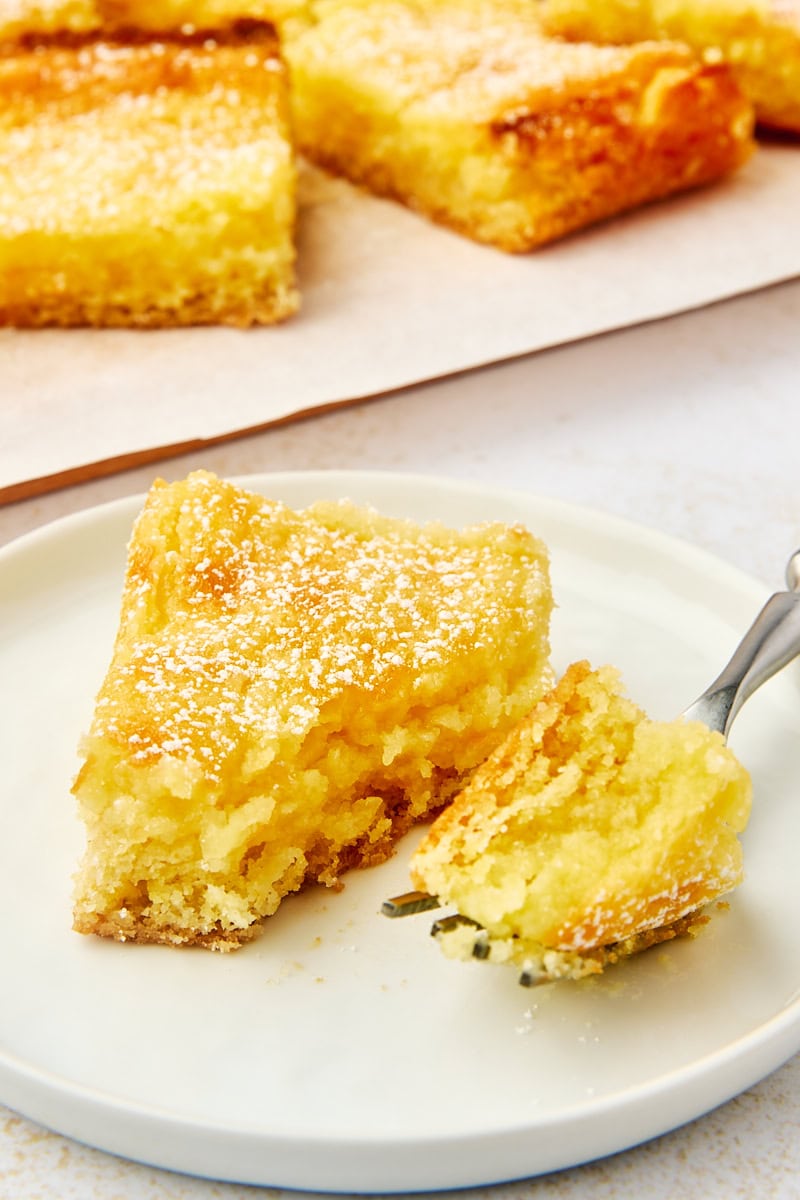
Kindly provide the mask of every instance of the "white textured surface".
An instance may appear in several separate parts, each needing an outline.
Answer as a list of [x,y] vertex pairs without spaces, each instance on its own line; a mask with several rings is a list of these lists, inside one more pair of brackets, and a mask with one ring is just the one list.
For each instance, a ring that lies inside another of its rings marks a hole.
[[[800,283],[793,283],[680,317],[588,341],[255,436],[162,464],[160,473],[175,477],[200,464],[227,475],[260,471],[332,467],[408,470],[470,478],[557,496],[621,514],[693,541],[777,588],[786,556],[800,541],[800,506],[796,459],[800,438]],[[800,1198],[800,1059],[795,1059],[750,1091],[694,1124],[615,1158],[528,1183],[513,1184],[482,1192],[495,1200],[549,1197],[671,1200],[677,1196],[787,1198]],[[0,1109],[0,1200],[95,1200],[242,1200],[274,1193],[183,1178],[121,1162],[40,1130]],[[0,510],[0,542],[56,516],[147,487],[154,471],[146,468]]]

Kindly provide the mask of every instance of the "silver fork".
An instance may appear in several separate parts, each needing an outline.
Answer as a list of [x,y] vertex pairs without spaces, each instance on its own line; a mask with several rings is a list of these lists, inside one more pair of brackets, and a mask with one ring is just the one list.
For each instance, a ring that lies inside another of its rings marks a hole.
[[789,558],[785,575],[788,590],[774,593],[761,610],[720,675],[682,715],[687,719],[701,721],[727,737],[732,722],[746,700],[765,682],[790,662],[800,651],[800,549]]
[[[685,719],[700,721],[727,738],[732,722],[746,700],[764,683],[800,654],[800,548],[790,556],[785,573],[787,590],[774,593],[760,611],[722,671],[709,686],[682,714]],[[380,911],[389,918],[403,917],[440,908],[440,899],[425,892],[411,891],[385,900]],[[481,926],[470,918],[457,913],[435,921],[430,933],[436,937],[458,925],[471,925],[475,927],[476,938],[474,956],[485,959],[489,954],[489,937]],[[519,982],[526,986],[545,981],[542,976],[523,971]]]

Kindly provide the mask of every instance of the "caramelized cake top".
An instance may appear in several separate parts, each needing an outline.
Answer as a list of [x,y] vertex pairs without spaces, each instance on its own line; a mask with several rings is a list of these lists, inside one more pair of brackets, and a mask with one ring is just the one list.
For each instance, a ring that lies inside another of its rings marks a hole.
[[43,39],[0,58],[0,236],[93,231],[93,235],[121,231],[154,210],[169,213],[227,195],[235,184],[258,199],[266,192],[272,170],[282,169],[291,151],[288,143],[284,69],[273,32],[265,26],[227,37],[123,42],[112,39]]
[[[529,624],[549,617],[547,559],[542,545],[523,529],[492,524],[456,534],[437,525],[420,526],[388,518],[344,502],[315,504],[301,514],[198,471],[180,485],[156,484],[134,530],[114,660],[97,706],[93,734],[125,746],[132,762],[146,763],[168,754],[190,762],[207,778],[215,778],[252,734],[264,745],[272,738],[299,741],[324,718],[325,705],[350,693],[357,696],[348,733],[357,739],[359,720],[367,721],[370,695],[390,719],[392,694],[436,695],[440,673],[462,655],[481,653],[506,663],[518,650],[510,642],[515,626],[526,643]],[[516,669],[520,677],[534,665],[526,662]]]
[[323,0],[315,6],[318,22],[289,54],[304,63],[313,58],[323,73],[328,56],[341,71],[348,62],[366,85],[385,86],[404,105],[420,101],[433,108],[458,106],[467,109],[476,120],[490,120],[500,104],[506,109],[516,96],[527,112],[533,107],[557,106],[576,94],[585,97],[587,86],[606,91],[638,86],[658,67],[696,69],[697,58],[681,43],[651,42],[633,46],[602,46],[586,43],[561,42],[543,35],[533,5],[506,0],[462,4],[448,0],[432,5],[421,0],[378,0],[370,3]]

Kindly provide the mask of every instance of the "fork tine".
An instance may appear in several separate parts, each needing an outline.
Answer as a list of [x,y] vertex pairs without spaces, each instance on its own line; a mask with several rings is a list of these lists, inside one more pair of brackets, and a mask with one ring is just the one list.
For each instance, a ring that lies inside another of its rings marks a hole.
[[537,986],[550,981],[550,977],[544,972],[526,966],[521,972],[518,978],[519,985],[527,988]]
[[490,957],[491,949],[491,938],[487,931],[479,926],[472,950],[472,956],[481,961],[485,961]]
[[458,927],[465,926],[473,927],[477,931],[482,931],[483,927],[476,921],[459,913],[456,913],[439,919],[434,922],[431,928],[431,936],[435,937],[449,932]]
[[[491,961],[495,942],[488,930],[477,921],[456,911],[434,921],[430,929],[431,936],[438,938],[449,934],[458,929],[470,929],[474,938],[470,948],[471,956],[479,961]],[[382,914],[392,918],[409,916],[441,907],[439,899],[429,893],[415,890],[383,900],[381,908]],[[519,986],[535,987],[561,977],[559,973],[553,973],[541,963],[530,963],[523,966],[518,977]]]
[[429,911],[440,907],[440,903],[437,898],[427,893],[419,891],[411,891],[385,900],[382,905],[381,912],[390,918],[403,917],[425,911]]
[[[666,925],[640,931],[620,941],[577,952],[541,949],[541,954],[532,953],[531,958],[523,962],[517,978],[520,986],[528,988],[560,980],[577,980],[601,973],[605,967],[636,954],[667,940],[693,934],[697,928],[707,923],[709,919],[701,910],[695,910]],[[436,938],[445,938],[458,929],[472,932],[459,939],[460,952],[453,957],[472,957],[480,961],[503,963],[515,961],[507,943],[515,938],[497,938],[475,919],[456,912],[434,920],[429,933]],[[422,891],[411,891],[384,900],[380,911],[389,918],[402,917],[439,908],[442,904],[437,897]]]

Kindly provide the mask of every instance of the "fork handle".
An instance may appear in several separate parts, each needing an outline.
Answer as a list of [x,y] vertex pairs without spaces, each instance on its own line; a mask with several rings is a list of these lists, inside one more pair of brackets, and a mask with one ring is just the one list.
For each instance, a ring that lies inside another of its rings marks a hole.
[[775,593],[763,607],[726,666],[714,682],[683,714],[686,719],[700,720],[727,737],[732,722],[743,704],[752,693],[800,653],[800,590]]

